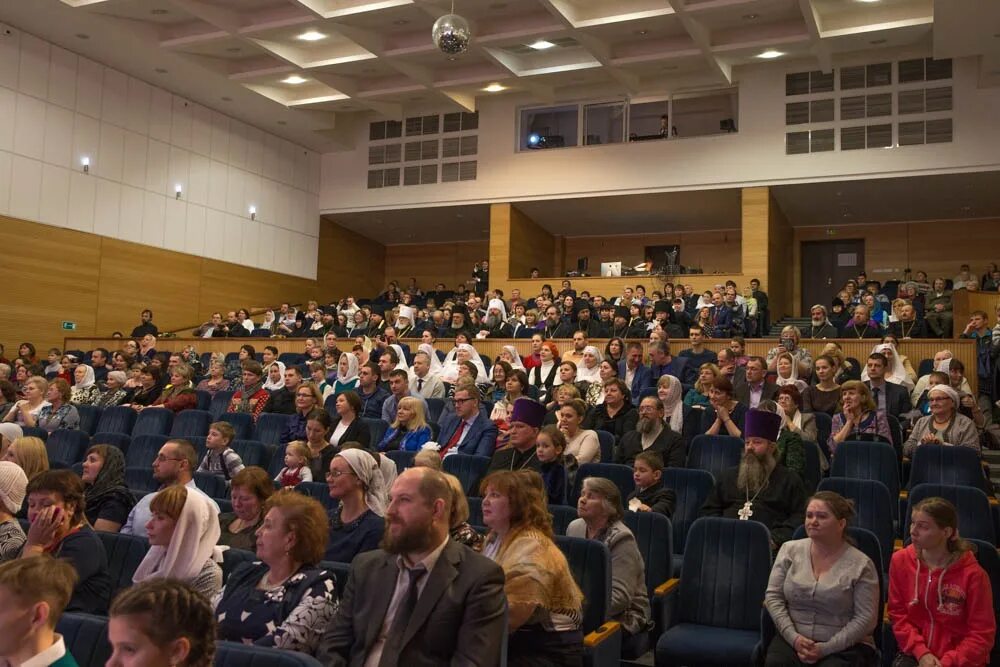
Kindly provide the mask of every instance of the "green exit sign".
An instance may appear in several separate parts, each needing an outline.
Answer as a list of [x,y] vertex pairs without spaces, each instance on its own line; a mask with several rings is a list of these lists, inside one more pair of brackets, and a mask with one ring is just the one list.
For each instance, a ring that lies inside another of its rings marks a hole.
[[71,321],[62,321],[61,326],[62,330],[72,331],[76,329],[76,323]]

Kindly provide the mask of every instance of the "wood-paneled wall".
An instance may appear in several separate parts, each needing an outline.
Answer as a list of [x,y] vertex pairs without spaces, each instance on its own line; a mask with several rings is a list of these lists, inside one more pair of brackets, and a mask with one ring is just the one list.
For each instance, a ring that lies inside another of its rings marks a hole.
[[[679,264],[700,268],[707,274],[716,273],[741,274],[741,256],[742,234],[740,229],[718,231],[661,233],[655,234],[565,237],[565,248],[559,263],[557,276],[576,268],[577,260],[582,257],[589,257],[590,273],[598,274],[602,262],[622,261],[623,266],[634,266],[645,260],[644,249],[648,246],[680,244]],[[663,257],[654,259],[661,262]]]
[[418,285],[425,291],[433,289],[436,284],[443,282],[448,289],[456,289],[472,278],[473,264],[489,258],[489,240],[447,243],[394,245],[385,247],[385,283],[395,279],[404,289],[410,277],[416,277]]
[[320,244],[317,276],[319,299],[323,302],[342,298],[351,293],[359,298],[372,297],[383,291],[386,282],[385,275],[386,250],[384,246],[324,218],[320,220]]
[[542,275],[555,275],[556,242],[553,236],[537,224],[513,205],[508,205],[508,233],[507,237],[509,245],[509,277],[527,278],[532,268],[538,268]]
[[[969,264],[976,275],[980,275],[987,263],[1000,261],[1000,220],[971,220],[860,224],[832,227],[794,227],[792,254],[794,292],[789,303],[792,312],[799,312],[801,297],[801,242],[806,241],[827,240],[838,238],[862,239],[865,243],[866,270],[869,278],[883,282],[894,279],[902,279],[904,268],[926,271],[931,280],[936,277],[951,278],[958,274],[960,264]],[[839,287],[830,294],[831,300]]]
[[956,335],[961,334],[969,321],[970,313],[975,310],[980,310],[986,312],[991,327],[998,324],[997,310],[1000,306],[1000,293],[992,292],[969,292],[965,290],[959,290],[953,294],[953,313],[955,326],[954,330]]
[[793,276],[790,245],[792,234],[788,221],[772,194],[768,200],[768,227],[767,250],[769,304],[771,321],[776,321],[793,311],[789,307],[788,301],[793,291],[792,285]]

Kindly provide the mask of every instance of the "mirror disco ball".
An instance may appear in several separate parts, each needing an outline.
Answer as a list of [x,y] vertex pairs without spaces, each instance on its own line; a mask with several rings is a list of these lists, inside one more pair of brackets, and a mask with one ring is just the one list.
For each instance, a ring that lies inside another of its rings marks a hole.
[[467,20],[457,14],[448,14],[439,18],[434,24],[432,30],[432,38],[434,43],[442,52],[451,56],[457,56],[467,51],[471,38],[471,29]]

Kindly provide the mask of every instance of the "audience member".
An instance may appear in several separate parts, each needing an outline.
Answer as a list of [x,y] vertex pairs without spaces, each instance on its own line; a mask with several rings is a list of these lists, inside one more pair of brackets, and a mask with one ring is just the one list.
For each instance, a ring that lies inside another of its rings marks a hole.
[[854,309],[851,318],[842,328],[840,334],[840,338],[855,339],[878,339],[882,338],[880,329],[871,322],[871,312],[868,306],[859,303]]
[[669,518],[672,514],[676,503],[676,493],[671,489],[665,487],[662,480],[663,459],[658,452],[650,450],[638,453],[633,462],[633,480],[636,487],[627,499],[627,507],[630,511],[639,512],[654,512],[662,514]]
[[779,413],[783,419],[783,426],[781,430],[799,434],[804,441],[817,442],[818,431],[814,414],[803,412],[803,399],[797,388],[791,385],[779,388],[775,401],[781,409]]
[[366,448],[371,446],[371,433],[368,425],[362,418],[363,405],[362,400],[357,393],[350,389],[336,396],[334,408],[337,415],[331,422],[329,442],[336,447],[340,447],[347,442],[356,441]]
[[808,384],[798,377],[798,365],[791,354],[786,352],[778,355],[775,365],[776,371],[775,386],[779,387],[790,386],[794,387],[800,392],[805,390]]
[[600,446],[597,434],[594,430],[582,428],[582,424],[587,414],[587,405],[580,399],[575,397],[558,408],[558,426],[565,436],[566,440],[564,456],[571,457],[577,466],[583,464],[600,462]]
[[55,632],[61,614],[69,607],[77,580],[77,574],[68,562],[43,556],[0,564],[0,627],[4,628],[0,636],[0,657],[5,665],[12,667],[76,667],[77,663],[69,652],[63,637]]
[[84,485],[80,478],[70,470],[48,470],[31,479],[27,487],[29,531],[20,558],[28,558],[49,554],[69,562],[77,573],[77,582],[66,610],[97,614],[106,613],[111,590],[107,557],[102,543],[86,520],[84,512]]
[[74,384],[71,390],[71,395],[70,402],[76,405],[93,405],[101,395],[100,389],[96,383],[96,378],[94,369],[90,365],[79,364],[74,371]]
[[555,386],[559,368],[559,350],[554,342],[546,340],[542,345],[539,351],[540,363],[528,370],[529,384],[537,390],[540,401],[545,402],[551,400],[552,391]]
[[132,667],[140,664],[146,667],[211,667],[214,657],[216,625],[212,609],[207,599],[188,584],[178,580],[158,578],[145,581],[121,592],[112,603],[108,628],[108,639],[113,651],[106,667]]
[[138,372],[138,385],[131,394],[129,398],[131,407],[138,411],[153,404],[160,396],[163,390],[163,386],[160,367],[151,364],[143,367]]
[[409,386],[410,378],[407,370],[397,368],[390,370],[387,386],[390,393],[382,404],[381,419],[387,423],[393,423],[396,418],[396,411],[400,400],[405,397],[414,397],[423,404],[426,413],[426,400],[418,393],[412,393]]
[[682,397],[682,382],[672,375],[663,375],[657,382],[657,395],[663,406],[666,423],[672,431],[683,434],[684,414],[684,407]]
[[[419,450],[423,445],[431,440],[432,434],[426,420],[424,404],[422,398],[406,396],[399,400],[395,418],[377,447],[379,452],[400,450],[414,452]],[[396,376],[392,380],[409,392],[404,378]],[[401,374],[405,375],[404,371],[393,371]]]
[[631,394],[633,405],[638,405],[639,398],[643,390],[653,385],[654,381],[651,374],[650,368],[642,363],[643,352],[641,343],[631,342],[627,346],[624,360],[618,363],[618,377],[624,381]]
[[125,458],[121,450],[115,446],[104,444],[92,445],[87,451],[82,466],[81,478],[85,488],[85,515],[89,524],[97,531],[118,532],[125,523],[130,512],[137,502],[125,483]]
[[205,440],[206,452],[196,472],[205,472],[222,477],[228,482],[245,467],[238,453],[230,447],[235,436],[235,431],[229,422],[219,421],[211,424]]
[[683,438],[664,421],[664,404],[657,396],[648,396],[640,402],[635,430],[624,433],[615,451],[614,462],[631,466],[639,453],[647,451],[658,452],[667,467],[683,467],[686,457],[686,448]]
[[311,382],[300,382],[296,387],[293,393],[294,397],[294,410],[287,420],[286,426],[279,437],[279,443],[285,443],[306,439],[306,428],[309,417],[314,411],[323,409],[323,400],[321,391],[317,383]]
[[[748,409],[733,398],[733,387],[728,378],[718,377],[712,384],[709,390],[709,407],[702,416],[702,425],[707,435],[727,435],[741,438]],[[708,424],[707,429],[704,424]]]
[[263,521],[264,515],[263,507],[274,492],[274,484],[265,470],[256,466],[250,466],[242,469],[232,477],[230,495],[232,511],[220,514],[218,518],[220,533],[218,540],[219,545],[256,552],[256,534]]
[[802,410],[810,413],[821,412],[832,416],[836,413],[841,397],[841,387],[834,381],[835,369],[835,361],[827,355],[820,355],[814,362],[814,373],[817,380],[816,384],[809,386],[802,394]]
[[316,500],[290,490],[276,492],[265,505],[263,522],[257,532],[257,554],[259,561],[241,563],[233,570],[221,592],[213,599],[219,639],[295,651],[312,655],[316,653],[322,635],[338,607],[333,572],[315,567],[323,557],[327,524],[322,505]]
[[624,510],[620,491],[612,481],[598,477],[590,477],[583,480],[581,493],[577,506],[578,518],[570,523],[566,531],[567,536],[596,540],[606,545],[611,555],[611,599],[608,613],[609,619],[620,623],[622,630],[622,654],[634,656],[642,655],[648,650],[649,640],[648,632],[653,627],[650,604],[645,579],[645,565],[634,535],[623,522]]
[[721,372],[717,365],[713,363],[705,363],[699,369],[697,380],[684,396],[683,403],[685,406],[696,407],[701,409],[705,409],[710,405],[709,394],[714,381],[722,376]]
[[699,325],[695,324],[690,327],[689,336],[691,347],[683,350],[677,354],[680,357],[689,359],[689,364],[694,367],[700,368],[705,364],[709,363],[714,364],[717,362],[717,354],[713,351],[706,348],[704,344],[706,339],[703,329]]
[[615,442],[619,444],[625,433],[635,430],[638,419],[638,412],[631,402],[628,389],[624,381],[616,377],[604,382],[604,401],[592,410],[584,423],[584,428],[607,431],[615,436]]
[[830,321],[826,307],[820,304],[816,304],[811,307],[810,312],[810,327],[801,329],[801,335],[806,338],[813,339],[818,339],[837,338],[839,335],[838,327]]
[[[23,470],[29,482],[40,473],[49,470],[49,462],[45,442],[39,438],[31,436],[21,436],[12,442],[4,454],[4,460],[17,464]],[[22,518],[26,516],[26,506],[17,515]]]
[[[426,468],[414,468],[402,472],[393,485],[382,549],[361,555],[354,563],[339,608],[321,642],[319,657],[324,664],[340,665],[383,664],[487,664],[500,655],[505,626],[504,573],[499,567],[449,538],[453,515],[453,490],[443,474]],[[433,622],[443,618],[455,619],[450,623]]]
[[936,384],[928,390],[928,402],[930,409],[930,414],[919,419],[915,422],[909,436],[903,445],[903,455],[912,457],[918,447],[924,444],[936,444],[969,447],[979,452],[980,446],[979,432],[972,419],[959,413],[960,403],[959,393],[946,384]]
[[23,470],[15,463],[8,461],[0,461],[0,563],[18,558],[27,537],[16,517],[20,511],[24,502],[28,480]]
[[3,419],[7,422],[14,422],[21,426],[33,427],[37,426],[37,417],[43,407],[49,406],[46,396],[50,384],[44,377],[36,376],[30,376],[20,387],[23,399],[17,401]]
[[913,667],[928,665],[961,665],[965,667],[984,667],[989,663],[991,650],[996,640],[996,623],[989,577],[979,564],[973,552],[974,547],[960,537],[957,510],[951,503],[941,498],[927,498],[913,506],[909,526],[910,545],[893,553],[889,573],[888,614],[899,651],[894,666]]
[[7,450],[14,440],[23,436],[23,430],[19,425],[7,422],[0,423],[0,460],[3,460]]
[[470,386],[463,388],[456,386],[452,400],[454,412],[440,417],[440,430],[438,438],[440,455],[444,457],[451,453],[467,454],[490,457],[494,455],[499,428],[480,410],[480,394]]
[[778,385],[766,382],[765,378],[766,370],[766,363],[763,358],[756,356],[747,357],[745,367],[745,374],[743,380],[739,382],[734,382],[734,396],[738,402],[748,409],[756,408],[762,400],[773,400],[777,392]]
[[379,367],[375,364],[369,362],[362,365],[359,372],[359,382],[356,392],[361,401],[362,407],[357,416],[374,419],[380,419],[382,415],[382,406],[391,393],[379,383],[380,373]]
[[242,379],[242,388],[235,392],[228,407],[228,412],[250,414],[255,422],[264,409],[270,398],[270,394],[263,387],[263,371],[260,363],[255,360],[248,360],[243,362]]
[[301,370],[295,366],[287,367],[284,373],[284,383],[282,387],[270,393],[270,397],[267,399],[264,411],[273,413],[293,415],[296,410],[296,393],[303,380]]
[[220,360],[213,358],[210,363],[208,376],[200,381],[197,386],[197,390],[207,392],[213,396],[219,391],[225,391],[230,389],[230,380],[224,377],[224,363]]
[[376,549],[385,526],[384,519],[386,503],[385,480],[376,455],[361,449],[345,449],[333,458],[326,478],[331,498],[338,501],[337,507],[329,512],[329,534],[325,552],[325,560],[350,563],[358,554]]
[[772,545],[774,549],[790,539],[795,529],[802,521],[806,503],[806,495],[801,479],[776,461],[777,441],[781,426],[781,418],[776,414],[760,410],[752,410],[747,413],[744,456],[738,466],[727,469],[720,474],[702,510],[702,515],[753,520],[764,524],[770,531]]
[[[470,508],[461,481],[453,475],[446,473],[442,474],[452,491],[449,525],[449,535],[452,541],[465,545],[477,553],[481,552],[484,540],[483,536],[469,525]],[[440,459],[433,455],[429,460],[435,460],[440,466]]]
[[[566,503],[570,480],[568,466],[564,454],[566,447],[566,438],[563,432],[553,424],[542,428],[536,436],[536,456],[540,464],[539,470],[545,490],[548,504],[555,504],[562,505]],[[572,468],[577,466],[572,462]]]
[[[439,376],[441,365],[430,345],[422,344],[413,359],[412,376],[409,381],[410,393],[414,395],[418,395],[426,399],[430,398],[443,399],[445,395],[445,387]],[[435,374],[435,366],[438,370]]]
[[274,478],[274,483],[281,488],[293,488],[302,483],[314,481],[310,465],[311,454],[309,446],[301,441],[288,442],[285,447],[283,460],[284,466]]
[[828,449],[834,457],[837,446],[846,440],[861,440],[891,442],[891,433],[886,415],[878,410],[868,386],[861,382],[852,380],[844,383],[841,387],[842,398],[839,412],[833,416],[830,438],[828,442]]
[[528,398],[520,398],[515,401],[512,410],[509,429],[509,447],[499,449],[494,453],[489,467],[489,471],[517,471],[527,469],[539,471],[541,464],[537,457],[536,448],[537,436],[545,416],[545,409],[543,405]]
[[94,403],[95,407],[105,409],[127,403],[130,399],[130,390],[126,388],[127,377],[124,371],[114,370],[108,373],[105,383],[105,389],[96,400]]
[[851,544],[846,528],[854,514],[853,503],[830,491],[820,491],[808,500],[805,515],[806,538],[787,541],[782,545],[774,562],[765,595],[765,604],[778,632],[767,647],[766,665],[830,664],[876,665],[878,656],[873,635],[879,612],[879,583],[874,564],[868,556]]
[[947,289],[945,280],[937,277],[934,281],[931,291],[926,294],[925,302],[928,309],[925,317],[925,321],[929,336],[940,338],[950,338],[953,334],[953,314],[952,291]]
[[808,378],[812,372],[813,361],[810,352],[804,347],[799,346],[800,338],[800,332],[798,328],[792,325],[787,325],[781,330],[780,344],[768,351],[766,359],[768,371],[777,371],[777,361],[780,356],[786,353],[790,355],[795,363],[794,375],[803,377]]
[[217,514],[207,502],[202,494],[190,493],[184,486],[174,485],[157,494],[150,504],[152,515],[147,525],[147,532],[150,548],[134,573],[133,582],[139,583],[153,579],[176,579],[190,584],[195,591],[210,599],[220,591],[222,584],[222,570],[213,558],[220,531]]
[[883,413],[898,418],[904,413],[912,409],[909,392],[904,385],[888,382],[886,376],[887,358],[880,352],[875,352],[869,356],[865,372],[867,376],[865,383],[870,390],[876,409]]
[[47,405],[43,405],[38,412],[35,426],[44,429],[50,434],[58,429],[73,430],[79,428],[80,416],[75,406],[70,403],[71,391],[68,382],[61,378],[57,378],[48,385],[46,396]]

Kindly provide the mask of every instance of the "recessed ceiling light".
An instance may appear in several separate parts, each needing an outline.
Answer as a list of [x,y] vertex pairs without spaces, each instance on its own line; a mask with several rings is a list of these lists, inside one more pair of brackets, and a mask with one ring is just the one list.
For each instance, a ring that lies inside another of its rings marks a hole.
[[533,43],[528,45],[531,48],[537,50],[545,50],[551,48],[555,46],[555,44],[549,41],[545,40],[538,40]]
[[500,92],[506,89],[506,87],[498,83],[495,82],[490,84],[483,89],[486,92],[492,92],[490,93]]
[[755,13],[750,13],[742,16],[743,21],[744,20],[749,21],[755,20],[759,18],[759,15]]
[[769,49],[757,55],[758,58],[767,59],[772,59],[780,57],[784,55],[784,53],[773,49]]
[[298,35],[297,39],[304,41],[318,41],[326,38],[326,35],[315,30],[311,30]]
[[411,21],[404,19],[393,20],[393,24],[397,26],[403,26],[408,25]]
[[644,36],[648,34],[648,30],[642,29],[634,31],[634,34],[638,36]]
[[294,85],[305,83],[308,80],[298,75],[291,75],[280,81],[283,83]]
[[164,68],[155,68],[155,72],[160,74],[164,74],[168,73],[168,70]]
[[79,33],[75,34],[75,37],[82,40],[86,40],[90,38],[91,37],[87,34],[83,33]]
[[887,43],[887,39],[883,38],[878,39],[869,41],[871,45],[879,45]]

